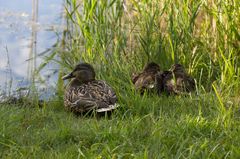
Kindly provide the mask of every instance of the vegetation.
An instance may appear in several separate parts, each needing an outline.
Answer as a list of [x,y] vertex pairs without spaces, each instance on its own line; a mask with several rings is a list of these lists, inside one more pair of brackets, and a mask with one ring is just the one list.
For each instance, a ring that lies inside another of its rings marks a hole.
[[[80,4],[75,0],[66,0],[67,28],[63,35],[63,39],[39,68],[40,71],[49,61],[55,60],[60,66],[59,79],[57,83],[57,94],[60,96],[46,103],[43,108],[15,107],[2,104],[0,108],[1,124],[2,126],[0,140],[1,157],[10,158],[121,158],[240,158],[239,134],[240,126],[240,106],[239,101],[240,85],[239,81],[240,75],[240,29],[240,4],[236,0],[226,1],[154,0],[150,1],[146,0],[139,1],[131,0],[126,1],[118,0],[82,0]],[[118,95],[121,108],[114,112],[111,118],[79,117],[64,111],[62,100],[64,85],[60,77],[80,61],[90,62],[95,67],[98,79],[104,79],[113,86]],[[162,97],[145,95],[141,96],[134,90],[130,80],[131,73],[139,70],[149,61],[157,62],[164,70],[169,68],[173,63],[182,63],[197,82],[197,92],[186,96]]]
[[239,141],[240,137],[239,132],[240,127],[239,114],[234,108],[230,108],[223,115],[218,108],[219,103],[216,100],[214,96],[208,95],[190,99],[186,97],[144,97],[136,96],[125,96],[126,103],[122,106],[128,107],[128,110],[119,110],[114,113],[111,118],[79,117],[75,116],[71,113],[64,111],[62,105],[58,102],[51,102],[42,109],[36,108],[24,108],[4,106],[0,106],[1,126],[2,124],[0,140],[1,142],[0,146],[2,158],[165,158],[237,158],[240,156]]

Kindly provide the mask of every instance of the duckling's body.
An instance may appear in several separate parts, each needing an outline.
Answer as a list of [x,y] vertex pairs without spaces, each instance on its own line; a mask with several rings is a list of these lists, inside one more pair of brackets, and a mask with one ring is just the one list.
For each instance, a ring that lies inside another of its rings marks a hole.
[[132,76],[132,81],[135,86],[136,90],[140,91],[141,95],[142,94],[146,91],[148,91],[149,92],[154,90],[155,88],[155,78],[156,74],[160,72],[160,66],[157,64],[153,62],[150,63],[149,63],[144,67],[143,71],[137,74],[133,75]]
[[[159,94],[164,91],[168,94],[180,94],[186,92],[190,92],[194,90],[195,90],[195,82],[193,78],[188,75],[185,71],[183,66],[179,64],[174,64],[169,71],[165,71],[162,73],[157,75],[156,78],[157,85]],[[162,82],[159,84],[158,80]]]
[[81,113],[88,112],[92,110],[96,110],[96,112],[101,112],[110,111],[116,108],[117,97],[114,91],[105,81],[99,80],[95,80],[95,73],[91,65],[84,63],[83,63],[76,66],[73,72],[63,78],[63,79],[74,78],[69,84],[66,89],[64,99],[64,104],[67,109],[75,113]]

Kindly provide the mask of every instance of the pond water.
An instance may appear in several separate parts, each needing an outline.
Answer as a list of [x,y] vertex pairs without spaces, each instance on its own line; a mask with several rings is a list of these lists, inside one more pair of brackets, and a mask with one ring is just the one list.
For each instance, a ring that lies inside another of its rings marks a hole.
[[[0,70],[0,91],[13,91],[20,87],[26,87],[31,83],[29,82],[34,70],[42,61],[43,56],[38,56],[43,52],[52,47],[57,41],[60,35],[64,28],[64,18],[63,14],[64,10],[64,2],[59,0],[12,0],[10,1],[0,0]],[[57,69],[57,64],[51,64],[41,71],[40,76],[42,81],[46,82],[38,86],[45,88],[49,88],[55,84],[56,76],[49,78]]]

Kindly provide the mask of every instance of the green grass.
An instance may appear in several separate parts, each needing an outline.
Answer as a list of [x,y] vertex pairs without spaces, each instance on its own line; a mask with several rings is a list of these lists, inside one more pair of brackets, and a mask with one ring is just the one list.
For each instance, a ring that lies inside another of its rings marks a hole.
[[69,112],[64,111],[62,103],[56,102],[49,102],[46,106],[41,109],[37,108],[22,107],[14,105],[1,105],[0,110],[1,123],[0,138],[0,146],[1,158],[239,158],[240,156],[240,118],[239,105],[234,104],[225,110],[225,114],[219,109],[220,105],[216,97],[211,95],[187,97],[150,97],[146,96],[142,98],[138,95],[132,98],[132,94],[128,94],[125,101],[119,101],[123,107],[113,113],[112,118],[78,117]]
[[[143,0],[139,1],[131,0],[126,0],[124,4],[122,0],[84,0],[78,5],[77,0],[66,0],[66,16],[67,28],[58,46],[52,50],[51,54],[47,57],[39,68],[38,73],[49,61],[56,61],[60,66],[57,84],[57,96],[56,101],[49,101],[43,109],[9,105],[0,105],[0,125],[2,125],[0,137],[0,152],[2,158],[217,158],[240,158],[240,110],[239,106],[240,78],[240,56],[239,52],[240,38],[239,30],[240,4],[237,0],[226,1],[156,0]],[[113,114],[111,118],[77,117],[63,109],[62,97],[64,89],[64,84],[60,77],[69,71],[78,61],[85,61],[91,63],[96,70],[97,78],[105,80],[113,87],[117,94],[121,107]],[[174,63],[180,63],[185,66],[189,74],[197,80],[197,91],[190,96],[159,97],[146,95],[142,96],[135,92],[130,80],[131,74],[141,69],[146,63],[152,61],[159,63],[162,69],[166,70]]]
[[[159,63],[162,69],[167,70],[174,63],[180,63],[184,65],[189,73],[197,80],[199,89],[207,92],[212,91],[216,91],[221,97],[238,95],[240,91],[239,79],[240,77],[240,57],[239,53],[240,49],[240,32],[239,28],[240,22],[238,17],[240,17],[240,4],[237,0],[222,2],[215,1],[167,0],[154,0],[150,1],[144,0],[139,1],[131,0],[121,1],[123,0],[83,0],[79,4],[77,0],[66,0],[66,18],[67,28],[64,34],[62,41],[57,49],[53,51],[51,55],[47,57],[40,69],[47,63],[52,60],[58,62],[61,67],[61,73],[66,72],[81,60],[93,64],[99,73],[98,75],[113,81],[120,80],[121,84],[130,80],[129,76],[132,72],[140,70],[148,62],[153,61]],[[216,90],[212,89],[214,84]]]

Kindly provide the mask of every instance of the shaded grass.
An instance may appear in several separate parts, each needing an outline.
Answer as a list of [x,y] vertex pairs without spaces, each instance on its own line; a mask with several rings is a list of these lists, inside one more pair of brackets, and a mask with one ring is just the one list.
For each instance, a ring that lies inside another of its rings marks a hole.
[[[112,118],[100,118],[78,117],[69,112],[65,112],[62,105],[58,102],[49,102],[43,109],[23,107],[17,107],[13,105],[1,105],[0,109],[1,123],[2,126],[0,140],[1,157],[4,158],[102,158],[183,158],[238,158],[240,155],[239,142],[240,138],[239,131],[240,127],[239,108],[234,104],[235,109],[228,109],[230,116],[226,116],[218,110],[219,101],[212,94],[203,96],[193,96],[191,100],[189,97],[142,97],[136,95],[131,102],[120,101],[122,108],[113,113]],[[125,101],[131,101],[130,98]]]

